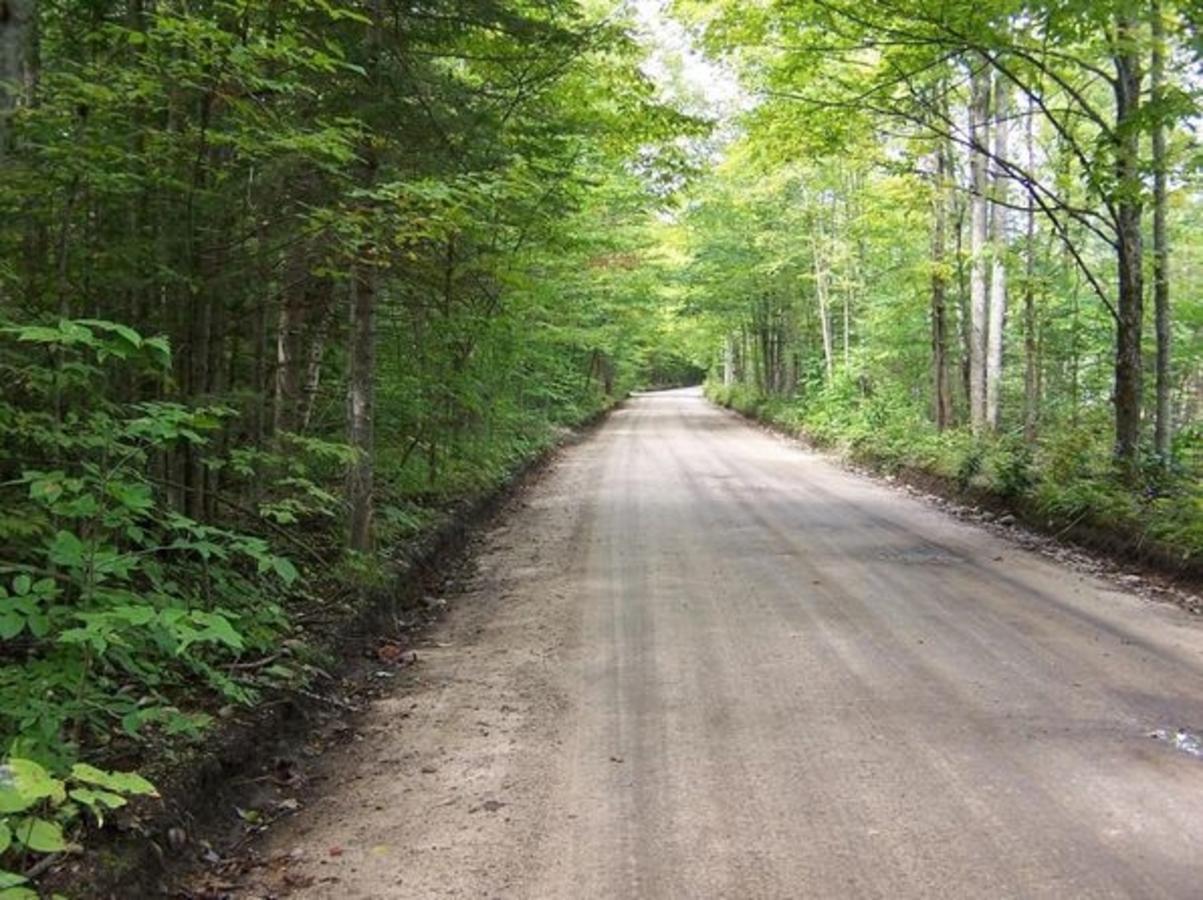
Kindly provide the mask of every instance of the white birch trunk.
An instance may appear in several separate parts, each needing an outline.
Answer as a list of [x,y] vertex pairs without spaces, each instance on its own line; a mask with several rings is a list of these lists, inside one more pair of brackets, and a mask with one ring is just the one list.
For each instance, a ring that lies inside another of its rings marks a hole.
[[279,302],[276,333],[276,359],[273,383],[273,403],[272,434],[277,439],[282,432],[291,427],[291,405],[293,401],[290,380],[293,364],[291,351],[293,323],[290,304],[291,298],[283,295]]
[[979,58],[974,61],[978,67],[971,76],[970,129],[971,208],[970,239],[970,363],[969,382],[970,420],[975,434],[985,427],[985,362],[988,326],[987,321],[989,304],[985,255],[988,233],[987,210],[987,170],[988,122],[990,91],[990,77],[987,61]]
[[307,431],[311,422],[320,385],[322,363],[330,323],[333,316],[333,304],[322,310],[313,335],[307,358],[305,382],[303,388],[303,408],[298,429],[302,433]]
[[375,330],[375,270],[370,268],[364,273],[358,264],[353,264],[350,278],[350,314],[348,352],[347,430],[348,442],[357,454],[348,471],[347,492],[350,510],[349,525],[349,548],[366,553],[372,549],[374,428]]
[[825,367],[826,384],[831,385],[834,375],[833,342],[832,327],[827,279],[827,274],[821,254],[822,231],[817,219],[815,230],[812,234],[812,248],[816,295],[819,308]]
[[994,139],[995,174],[992,187],[991,266],[985,383],[985,416],[987,427],[997,431],[1000,417],[1000,404],[1007,294],[1006,264],[1008,179],[999,162],[1007,158],[1008,144],[1009,86],[1003,75],[997,75],[995,80]]

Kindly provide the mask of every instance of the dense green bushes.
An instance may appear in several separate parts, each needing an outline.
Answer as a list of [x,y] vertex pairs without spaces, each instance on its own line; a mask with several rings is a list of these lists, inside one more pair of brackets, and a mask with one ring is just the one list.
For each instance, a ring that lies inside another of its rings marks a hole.
[[[263,655],[275,647],[286,624],[280,600],[298,573],[288,558],[275,554],[263,538],[189,518],[169,503],[171,484],[163,478],[163,457],[183,446],[205,448],[212,433],[231,411],[222,407],[189,407],[172,402],[112,400],[115,382],[161,379],[170,365],[170,351],[162,340],[145,338],[125,326],[96,321],[64,321],[55,326],[8,327],[0,335],[0,370],[8,387],[0,407],[0,466],[4,515],[0,521],[0,741],[14,755],[35,759],[57,770],[70,766],[85,745],[109,760],[129,755],[132,743],[178,733],[194,733],[208,721],[214,704],[252,702],[265,672],[240,675],[234,661]],[[304,504],[292,497],[301,480],[264,502],[263,513],[277,520],[295,517]]]

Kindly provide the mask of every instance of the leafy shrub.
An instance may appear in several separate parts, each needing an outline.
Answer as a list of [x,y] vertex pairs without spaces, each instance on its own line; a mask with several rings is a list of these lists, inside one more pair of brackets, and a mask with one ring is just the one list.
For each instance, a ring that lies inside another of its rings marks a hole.
[[82,820],[86,812],[98,825],[103,825],[107,812],[124,807],[132,796],[158,796],[155,787],[137,773],[107,772],[86,764],[75,764],[64,778],[56,778],[35,761],[13,756],[0,766],[0,900],[38,900],[39,894],[28,886],[28,878],[9,868],[24,868],[30,856],[69,852],[79,848],[72,840],[84,826]]
[[992,490],[1004,497],[1012,498],[1024,495],[1034,484],[1037,476],[1033,469],[1033,453],[1031,447],[1018,438],[1011,436],[1005,436],[992,442],[986,455],[989,472],[989,483]]
[[274,553],[263,539],[197,521],[175,509],[156,470],[183,447],[199,452],[226,411],[150,400],[119,403],[107,399],[112,381],[156,383],[170,376],[170,354],[165,342],[112,323],[82,320],[0,330],[0,371],[9,387],[0,405],[0,466],[5,514],[0,519],[0,741],[14,753],[65,772],[85,743],[94,748],[148,737],[148,732],[196,733],[209,719],[201,709],[183,710],[180,703],[200,694],[221,697],[223,702],[249,703],[256,697],[256,686],[227,665],[247,652],[266,653],[286,626],[280,592],[298,576],[291,561]]
[[230,486],[258,495],[255,512],[261,517],[280,525],[291,525],[314,520],[337,521],[344,509],[345,502],[330,488],[344,477],[347,465],[356,457],[351,446],[297,433],[283,432],[274,436],[272,448],[240,447],[232,450],[227,459],[209,461],[212,470],[225,470],[231,477]]

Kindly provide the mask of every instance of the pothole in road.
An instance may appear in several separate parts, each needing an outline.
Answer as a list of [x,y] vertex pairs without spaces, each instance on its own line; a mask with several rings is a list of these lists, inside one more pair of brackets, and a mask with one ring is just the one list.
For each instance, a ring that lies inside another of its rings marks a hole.
[[1165,742],[1181,752],[1197,759],[1203,759],[1203,738],[1197,733],[1181,728],[1176,729],[1157,729],[1149,733],[1148,737]]

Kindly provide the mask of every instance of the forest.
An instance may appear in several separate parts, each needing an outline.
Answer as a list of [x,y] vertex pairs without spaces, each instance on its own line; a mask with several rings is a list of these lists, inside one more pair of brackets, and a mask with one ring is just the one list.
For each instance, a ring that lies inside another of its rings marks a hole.
[[605,0],[113,0],[0,0],[0,603],[0,899],[37,897],[29,880],[135,796],[153,794],[154,768],[267,697],[305,688],[332,663],[314,650],[317,634],[387,582],[413,540],[633,390],[705,381],[710,398],[890,471],[913,470],[1013,501],[1058,530],[1088,524],[1187,564],[1203,558],[1203,220],[1197,133],[1202,39],[1193,6],[1168,0],[792,0],[616,3]]
[[675,239],[684,264],[678,289],[682,305],[699,309],[713,328],[710,396],[892,472],[913,471],[1011,503],[1053,531],[1093,529],[1130,548],[1156,549],[1164,559],[1197,560],[1203,548],[1203,319],[1197,136],[1201,39],[1193,6],[1166,3],[817,3],[681,4],[707,47],[736,70],[750,99],[725,153],[691,190]]

